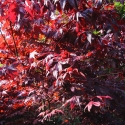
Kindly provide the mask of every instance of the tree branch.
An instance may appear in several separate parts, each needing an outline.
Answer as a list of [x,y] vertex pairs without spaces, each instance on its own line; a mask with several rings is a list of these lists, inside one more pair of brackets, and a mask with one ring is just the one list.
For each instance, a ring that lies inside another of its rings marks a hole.
[[9,46],[4,35],[3,34],[1,30],[1,29],[0,27],[0,31],[2,38],[3,36],[4,41],[7,46],[8,50],[10,50],[13,54],[13,52]]

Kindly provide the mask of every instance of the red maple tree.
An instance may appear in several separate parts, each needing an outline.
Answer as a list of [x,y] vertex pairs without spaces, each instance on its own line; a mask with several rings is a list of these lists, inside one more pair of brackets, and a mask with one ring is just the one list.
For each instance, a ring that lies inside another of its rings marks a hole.
[[106,124],[121,125],[125,124],[125,117],[124,113],[125,109],[124,103],[125,103],[125,55],[125,21],[124,14],[125,4],[118,2],[109,2],[106,0],[82,0],[4,0],[0,2],[0,84],[0,125],[12,125],[16,124],[21,125],[38,124],[49,125],[57,124],[68,125],[74,124],[78,125],[89,124],[95,125]]

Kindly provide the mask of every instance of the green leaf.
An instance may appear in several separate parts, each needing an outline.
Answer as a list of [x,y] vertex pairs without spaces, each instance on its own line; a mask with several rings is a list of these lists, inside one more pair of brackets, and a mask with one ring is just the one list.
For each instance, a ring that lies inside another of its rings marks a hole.
[[100,32],[95,30],[93,32],[94,35],[98,35]]
[[4,65],[0,63],[0,67],[3,67]]
[[119,2],[114,2],[114,5],[115,7],[119,7],[124,6]]

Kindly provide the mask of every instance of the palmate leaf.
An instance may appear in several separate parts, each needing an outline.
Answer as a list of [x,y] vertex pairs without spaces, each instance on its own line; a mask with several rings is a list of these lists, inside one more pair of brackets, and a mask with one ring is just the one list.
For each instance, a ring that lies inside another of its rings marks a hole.
[[73,97],[67,100],[61,107],[66,107],[69,103],[70,105],[71,110],[76,106],[74,105],[79,105],[77,106],[81,107],[80,96],[73,96]]
[[102,105],[103,104],[105,100],[103,99],[113,99],[109,96],[95,96],[98,98],[103,102],[96,101],[95,103],[95,101],[91,101],[85,106],[84,111],[87,109],[88,109],[89,113],[93,105],[98,107]]
[[95,96],[98,98],[103,101],[105,99],[113,99],[109,96]]
[[89,113],[93,105],[98,107],[102,105],[101,104],[99,101],[95,102],[93,101],[91,101],[85,106],[84,111],[87,109],[88,109]]
[[59,109],[55,109],[53,110],[49,113],[45,115],[45,113],[43,112],[38,115],[40,116],[44,116],[42,120],[43,122],[48,119],[49,119],[53,116],[57,114],[63,114],[65,113],[61,110]]

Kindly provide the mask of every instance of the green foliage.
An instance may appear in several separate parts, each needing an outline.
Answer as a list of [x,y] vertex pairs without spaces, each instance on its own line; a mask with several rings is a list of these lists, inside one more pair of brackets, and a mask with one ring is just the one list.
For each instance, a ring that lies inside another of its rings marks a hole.
[[101,36],[102,34],[101,35],[100,31],[94,30],[93,33],[95,35]]
[[4,65],[0,63],[0,67],[3,67]]
[[114,5],[119,14],[120,14],[121,18],[125,18],[125,1],[123,5],[121,2],[114,2]]

